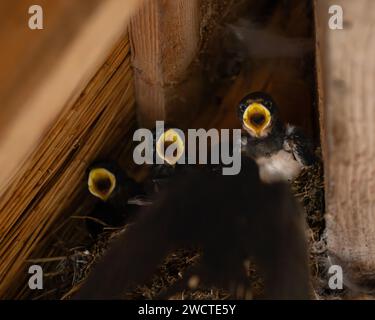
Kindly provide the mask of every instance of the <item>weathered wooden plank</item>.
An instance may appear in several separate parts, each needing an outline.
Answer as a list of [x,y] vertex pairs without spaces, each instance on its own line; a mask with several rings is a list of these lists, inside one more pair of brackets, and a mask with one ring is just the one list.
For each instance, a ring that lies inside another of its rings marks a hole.
[[187,70],[197,53],[199,42],[200,12],[199,8],[200,0],[152,0],[147,2],[132,20],[130,30],[132,47],[133,65],[135,76],[136,97],[138,117],[141,124],[146,127],[155,125],[155,120],[168,118],[169,109],[178,105],[182,113],[181,103],[177,103],[173,98],[174,88],[183,82],[188,77]]
[[1,103],[0,132],[0,195],[7,189],[14,175],[62,110],[68,99],[75,99],[103,61],[111,48],[124,32],[127,19],[140,1],[134,0],[112,0],[104,1],[90,0],[76,1],[72,0],[38,1],[44,10],[44,30],[29,30],[28,25],[28,9],[34,2],[29,0],[4,3],[1,18],[4,23],[0,32],[0,42],[2,46],[0,62],[0,99]]
[[[320,46],[324,45],[323,66],[325,98],[323,124],[325,128],[324,143],[327,213],[326,217],[328,249],[331,257],[345,268],[345,276],[357,284],[365,284],[374,277],[375,271],[375,107],[374,89],[375,85],[375,2],[371,0],[352,1],[348,0],[338,0],[332,1],[318,0],[316,9]],[[344,30],[329,30],[328,25],[328,9],[330,5],[341,5],[344,15]]]

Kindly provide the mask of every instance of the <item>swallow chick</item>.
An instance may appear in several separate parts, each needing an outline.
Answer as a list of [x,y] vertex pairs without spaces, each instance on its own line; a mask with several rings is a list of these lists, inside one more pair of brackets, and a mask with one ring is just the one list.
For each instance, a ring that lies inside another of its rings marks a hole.
[[279,119],[278,108],[275,102],[270,95],[262,92],[254,92],[244,97],[239,104],[237,109],[238,115],[243,127],[245,134],[242,138],[242,144],[243,152],[249,157],[253,158],[258,165],[261,179],[265,182],[270,183],[281,181],[290,181],[297,177],[304,167],[312,165],[315,161],[312,145],[310,141],[299,128],[284,123]]
[[[181,158],[185,156],[185,162],[186,164],[185,142],[184,140],[177,130],[168,126],[161,132],[153,131],[154,155],[153,153],[154,163],[151,170],[151,180],[152,186],[151,188],[153,193],[158,192],[162,189],[175,174],[181,171],[185,168],[185,164],[178,163]],[[162,160],[162,163],[157,163],[156,159]]]
[[87,175],[87,188],[91,195],[95,197],[98,201],[95,207],[89,216],[89,218],[86,222],[86,226],[90,234],[95,238],[104,230],[104,227],[118,227],[124,225],[128,220],[134,211],[138,198],[142,197],[143,193],[142,187],[124,173],[119,166],[114,163],[108,162],[97,162],[90,166]]

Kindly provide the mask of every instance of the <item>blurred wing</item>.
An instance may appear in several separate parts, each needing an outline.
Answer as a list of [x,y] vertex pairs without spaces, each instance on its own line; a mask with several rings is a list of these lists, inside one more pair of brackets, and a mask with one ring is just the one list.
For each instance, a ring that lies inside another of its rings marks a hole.
[[146,282],[156,269],[170,249],[170,243],[173,243],[169,238],[170,235],[166,227],[170,212],[166,206],[162,208],[155,207],[152,211],[147,208],[142,214],[142,218],[134,224],[129,225],[125,230],[124,234],[114,241],[112,245],[98,263],[78,293],[72,299],[111,299],[120,298],[122,293],[134,285]]
[[167,189],[160,193],[158,199],[152,207],[145,207],[138,222],[129,226],[125,233],[118,238],[90,275],[75,299],[108,299],[119,298],[129,287],[146,282],[152,275],[165,256],[175,247],[199,245],[203,251],[202,263],[199,275],[210,283],[224,286],[230,289],[232,283],[236,285],[248,285],[243,268],[243,260],[250,256],[259,262],[266,277],[266,297],[282,299],[293,298],[308,299],[308,273],[305,237],[301,215],[286,185],[265,186],[260,183],[256,164],[248,158],[243,158],[241,172],[234,176],[223,176],[210,172],[190,172],[172,180]]

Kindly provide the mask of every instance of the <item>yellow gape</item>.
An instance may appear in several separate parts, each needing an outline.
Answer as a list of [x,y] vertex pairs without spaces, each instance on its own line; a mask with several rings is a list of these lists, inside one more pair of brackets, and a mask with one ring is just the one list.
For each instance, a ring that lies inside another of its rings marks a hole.
[[[173,129],[169,129],[162,134],[158,140],[156,144],[156,151],[159,157],[165,161],[170,165],[175,165],[180,158],[183,154],[185,146],[183,141],[177,132]],[[173,145],[173,150],[174,148],[173,154],[166,155],[166,151],[168,151],[169,147]]]
[[259,103],[251,103],[244,112],[243,117],[243,122],[246,128],[248,129],[257,136],[261,136],[265,129],[270,125],[271,119],[271,115],[268,109]]
[[109,198],[116,186],[116,179],[115,175],[111,173],[111,172],[104,168],[95,168],[90,171],[88,179],[88,188],[90,193],[104,201],[105,201]]

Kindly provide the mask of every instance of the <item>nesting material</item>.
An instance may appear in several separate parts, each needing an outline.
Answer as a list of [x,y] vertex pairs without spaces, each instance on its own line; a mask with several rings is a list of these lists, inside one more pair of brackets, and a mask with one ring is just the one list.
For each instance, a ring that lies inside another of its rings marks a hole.
[[[309,243],[309,250],[311,278],[314,293],[313,298],[330,298],[334,292],[328,290],[327,257],[327,253],[325,233],[325,220],[324,216],[325,210],[324,187],[324,180],[323,163],[319,160],[314,166],[303,169],[299,176],[292,182],[292,192],[299,200],[305,212],[307,227],[307,235]],[[317,158],[321,159],[320,150],[317,150]]]

